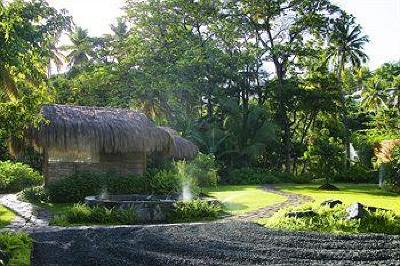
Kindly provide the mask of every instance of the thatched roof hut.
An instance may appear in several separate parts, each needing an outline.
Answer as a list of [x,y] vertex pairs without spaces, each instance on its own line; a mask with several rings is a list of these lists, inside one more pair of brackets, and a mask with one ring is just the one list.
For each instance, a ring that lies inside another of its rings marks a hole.
[[386,163],[391,161],[391,155],[394,147],[400,145],[400,139],[395,139],[391,140],[385,140],[380,142],[375,145],[374,149],[374,153],[378,161],[378,163]]
[[63,151],[67,151],[71,150],[112,153],[140,152],[148,152],[169,150],[172,141],[169,134],[155,125],[143,114],[139,112],[124,109],[80,106],[56,105],[46,105],[41,108],[41,113],[46,121],[41,124],[38,130],[33,131],[33,140],[36,145],[43,148],[51,148]]
[[169,155],[172,159],[179,160],[191,160],[199,153],[199,149],[198,148],[195,144],[188,140],[178,135],[176,131],[168,127],[160,127],[167,132],[172,136],[173,140],[173,144],[170,150]]
[[146,168],[147,156],[153,154],[170,154],[164,158],[185,159],[192,159],[198,151],[197,146],[181,137],[175,132],[158,127],[143,114],[139,112],[124,109],[97,107],[60,105],[44,105],[40,111],[44,119],[37,129],[31,130],[28,138],[37,149],[44,154],[44,162],[43,171],[47,182],[70,175],[77,171],[99,171],[108,172],[113,171],[119,175],[142,174]]

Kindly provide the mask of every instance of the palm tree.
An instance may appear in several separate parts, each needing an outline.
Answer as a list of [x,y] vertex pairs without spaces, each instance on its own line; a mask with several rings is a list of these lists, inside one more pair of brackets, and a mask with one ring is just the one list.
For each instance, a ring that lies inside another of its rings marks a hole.
[[77,27],[74,32],[69,35],[70,40],[72,43],[71,45],[63,46],[63,50],[65,50],[69,52],[66,57],[69,63],[68,62],[69,67],[76,66],[83,64],[89,61],[90,55],[92,51],[92,41],[88,34],[87,30],[80,27]]
[[51,75],[52,66],[54,65],[59,73],[66,59],[65,55],[62,53],[61,48],[57,47],[57,43],[60,37],[59,35],[54,37],[49,41],[48,49],[49,51],[49,62],[47,68],[47,75],[49,79]]
[[362,34],[362,29],[360,25],[355,23],[354,17],[344,14],[339,18],[338,18],[334,24],[333,30],[329,40],[328,54],[328,58],[334,62],[335,66],[335,70],[337,74],[339,80],[347,64],[353,67],[359,67],[363,63],[365,63],[368,57],[363,50],[365,44],[369,42],[368,36]]
[[348,15],[344,13],[335,21],[329,40],[329,46],[327,50],[328,59],[330,59],[334,64],[336,75],[337,75],[338,85],[341,89],[341,95],[342,115],[345,131],[345,137],[344,141],[346,148],[347,167],[350,167],[350,137],[349,126],[345,102],[345,93],[341,84],[342,75],[346,66],[348,65],[353,68],[358,67],[369,58],[363,51],[364,45],[369,41],[368,36],[362,34],[362,30],[360,25],[355,23],[354,17]]
[[381,108],[387,108],[386,101],[387,96],[385,92],[385,88],[384,81],[375,76],[374,76],[366,82],[365,86],[363,86],[362,94],[362,99],[361,103],[363,107],[367,109],[369,111],[373,111],[377,112]]

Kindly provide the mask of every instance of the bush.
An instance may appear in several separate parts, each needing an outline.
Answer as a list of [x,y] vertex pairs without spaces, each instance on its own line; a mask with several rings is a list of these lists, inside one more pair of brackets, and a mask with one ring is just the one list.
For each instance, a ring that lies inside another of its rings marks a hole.
[[32,240],[28,234],[24,233],[16,233],[6,232],[4,233],[0,233],[0,249],[6,252],[9,258],[7,265],[11,265],[26,266],[30,265],[30,260],[32,245]]
[[148,183],[149,189],[148,187],[148,192],[152,194],[163,195],[178,194],[182,192],[183,179],[179,175],[176,170],[160,170],[156,171],[153,171],[152,174],[147,174],[146,177]]
[[47,185],[48,192],[50,201],[57,203],[78,202],[84,200],[85,197],[89,195],[95,195],[100,193],[103,187],[104,176],[100,174],[96,174],[85,172],[77,173],[73,175],[51,183]]
[[39,186],[35,187],[30,187],[23,190],[21,194],[21,199],[28,202],[36,203],[45,202],[49,202],[49,195],[47,190],[42,186]]
[[[181,193],[183,182],[175,170],[154,170],[154,169],[145,173],[145,175],[135,175],[122,177],[111,174],[105,174],[85,172],[77,173],[73,175],[54,182],[49,184],[46,189],[49,201],[56,203],[75,203],[83,201],[86,196],[99,194],[105,192],[115,194],[149,194],[164,195]],[[37,197],[40,195],[32,195],[39,191],[26,191],[26,196],[31,197]]]
[[205,187],[216,186],[218,182],[218,167],[214,155],[208,154],[202,154],[200,153],[193,161],[189,162],[188,167],[188,175],[195,180],[200,187]]
[[356,163],[349,168],[351,169],[341,171],[341,172],[334,176],[333,179],[336,182],[341,182],[360,183],[375,183],[377,180],[377,176],[376,171],[369,170],[365,168],[362,164],[358,163]]
[[[328,232],[331,233],[375,233],[396,234],[400,234],[400,217],[391,211],[378,210],[374,212],[365,211],[367,212],[366,216],[360,219],[346,220],[347,213],[345,205],[339,205],[334,208],[322,207],[315,205],[309,205],[298,208],[291,207],[280,211],[271,218],[261,219],[259,222],[270,228],[297,231]],[[308,210],[311,209],[317,213],[317,215],[312,217],[296,218],[290,218],[286,216],[287,212],[295,210]]]
[[259,185],[264,184],[287,183],[297,183],[299,184],[310,183],[312,179],[310,176],[305,176],[301,175],[297,176],[261,168],[243,168],[237,169],[231,171],[226,179],[226,183],[236,185]]
[[14,193],[22,190],[25,188],[42,184],[43,178],[39,173],[28,166],[24,164],[20,163],[14,163],[10,161],[6,161],[4,162],[0,162],[0,193]]
[[100,178],[99,182],[101,182],[103,190],[105,190],[110,193],[115,194],[139,194],[148,192],[149,185],[145,177],[139,175],[123,176],[122,177],[113,175],[109,175],[107,176],[103,176],[103,178]]
[[385,168],[385,177],[384,184],[383,186],[384,190],[391,192],[400,193],[400,146],[397,146],[393,148],[391,156],[391,161],[385,165],[382,166]]
[[104,207],[95,207],[91,208],[84,204],[75,204],[72,208],[67,210],[64,214],[56,216],[49,224],[62,226],[77,225],[89,225],[93,224],[112,225],[124,224],[127,225],[136,224],[136,214],[134,209],[124,209],[114,208],[108,209]]
[[223,208],[222,208],[221,204],[199,200],[193,200],[191,201],[180,201],[175,204],[175,209],[169,214],[168,219],[169,222],[191,222],[196,221],[217,219],[223,212]]

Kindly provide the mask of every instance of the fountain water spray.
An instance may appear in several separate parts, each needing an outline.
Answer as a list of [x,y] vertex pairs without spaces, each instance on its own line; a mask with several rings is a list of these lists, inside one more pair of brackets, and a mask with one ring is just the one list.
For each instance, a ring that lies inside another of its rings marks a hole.
[[185,182],[183,185],[182,192],[182,197],[183,201],[189,201],[193,199],[193,196],[191,192],[191,187],[189,182]]
[[99,198],[100,200],[104,200],[107,199],[109,194],[108,193],[106,188],[103,188],[101,193],[99,194]]

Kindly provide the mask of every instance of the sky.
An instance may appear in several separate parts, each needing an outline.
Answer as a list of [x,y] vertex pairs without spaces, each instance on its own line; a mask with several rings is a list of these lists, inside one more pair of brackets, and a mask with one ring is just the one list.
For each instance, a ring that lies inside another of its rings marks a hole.
[[[373,69],[386,62],[393,62],[400,61],[400,0],[333,0],[331,1],[356,17],[358,23],[362,25],[364,32],[370,37],[370,43],[365,46],[366,52],[370,58],[369,63],[370,68]],[[120,9],[124,5],[124,0],[47,0],[51,5],[59,9],[64,8],[68,10],[73,17],[76,24],[87,29],[92,36],[99,36],[105,33],[110,33],[110,25],[115,22],[116,17],[120,16],[124,12]]]

